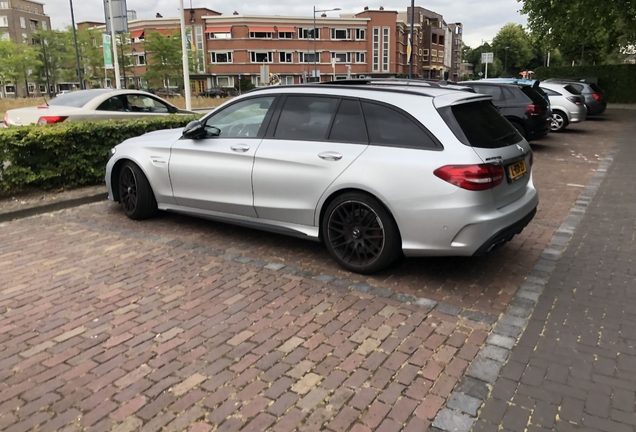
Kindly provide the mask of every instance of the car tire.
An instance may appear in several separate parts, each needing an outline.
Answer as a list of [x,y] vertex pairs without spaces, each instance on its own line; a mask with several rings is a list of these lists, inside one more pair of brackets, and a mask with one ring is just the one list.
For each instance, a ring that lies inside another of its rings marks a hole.
[[568,126],[569,122],[567,116],[562,112],[557,110],[552,112],[551,127],[551,132],[560,132],[564,130]]
[[375,197],[359,192],[349,192],[338,196],[328,205],[321,222],[323,240],[329,252],[337,263],[342,267],[353,272],[364,274],[376,273],[392,264],[401,255],[401,238],[396,222],[390,213]]
[[119,181],[118,185],[120,202],[125,213],[130,219],[139,220],[150,218],[156,215],[158,209],[156,200],[150,184],[147,178],[141,169],[132,162],[128,161],[124,163],[119,172]]
[[511,123],[520,134],[523,138],[527,140],[527,135],[525,131],[525,129],[522,124],[516,121],[511,121]]

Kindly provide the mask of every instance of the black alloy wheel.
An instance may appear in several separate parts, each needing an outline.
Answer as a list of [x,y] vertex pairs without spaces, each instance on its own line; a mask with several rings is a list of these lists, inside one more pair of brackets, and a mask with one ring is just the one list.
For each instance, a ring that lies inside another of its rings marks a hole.
[[371,273],[379,271],[393,262],[400,253],[400,241],[398,231],[393,219],[385,208],[376,200],[372,197],[356,193],[350,193],[342,196],[331,203],[325,214],[323,225],[323,233],[328,250],[340,265],[346,269],[361,273]]
[[149,218],[155,215],[157,211],[157,204],[151,187],[144,173],[138,166],[131,162],[125,162],[121,168],[119,174],[119,198],[125,214],[130,218],[136,220]]

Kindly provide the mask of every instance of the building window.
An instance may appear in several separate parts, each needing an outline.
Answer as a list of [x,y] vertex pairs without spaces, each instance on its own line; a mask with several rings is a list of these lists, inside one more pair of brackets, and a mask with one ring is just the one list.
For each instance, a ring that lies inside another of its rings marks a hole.
[[28,39],[28,35],[26,33],[22,33],[22,41],[23,43],[27,43]]
[[383,50],[382,71],[389,71],[390,48],[389,46],[390,42],[390,27],[384,27],[383,30],[383,42],[382,40],[383,45],[382,52]]
[[20,27],[22,28],[26,28],[26,21],[25,17],[20,17]]
[[380,27],[374,27],[373,30],[373,71],[379,71],[379,65],[380,37]]
[[5,84],[5,93],[10,94],[14,94],[15,92],[15,86],[11,84],[7,84],[6,86]]
[[30,23],[30,30],[32,31],[36,31],[37,27],[37,23],[39,22],[31,20]]
[[260,75],[254,75],[256,76],[251,76],[251,80],[253,85],[256,87],[257,87],[261,86],[261,82]]
[[365,40],[366,38],[366,30],[364,29],[356,29],[356,40]]
[[289,52],[279,52],[279,62],[282,63],[292,63],[293,61],[292,56],[293,58],[293,53]]
[[136,56],[136,65],[141,66],[146,64],[146,58],[145,54],[140,55]]
[[27,5],[26,7],[26,11],[29,12],[30,12],[30,6]]
[[349,29],[342,29],[332,28],[331,31],[331,39],[336,40],[347,40],[351,39],[351,30]]
[[294,83],[294,77],[292,76],[285,76],[284,79],[284,85],[293,85]]
[[250,32],[249,35],[250,38],[269,39],[273,38],[272,37],[272,33],[270,32]]
[[444,52],[442,51],[438,51],[438,60],[439,62],[443,62],[444,60]]
[[357,52],[355,53],[356,63],[365,63],[365,53],[363,52]]
[[437,34],[432,34],[432,43],[433,43],[437,44],[438,38]]
[[210,63],[232,63],[232,52],[210,52],[211,59]]
[[37,7],[34,7],[34,10],[33,10],[35,14],[38,14],[39,12]]
[[345,63],[350,63],[351,61],[351,53],[340,53],[332,52],[331,55],[332,61],[334,58],[336,62]]
[[0,1],[0,9],[9,9],[9,5],[8,1]]
[[39,92],[41,93],[45,93],[46,91],[46,86],[44,84],[40,84],[39,87]]
[[273,57],[272,52],[250,52],[250,56],[252,64],[253,63],[272,63],[272,59]]
[[225,33],[208,33],[208,38],[209,40],[218,39],[231,39],[231,32],[227,32]]
[[[301,39],[313,39],[314,37],[314,33],[311,28],[299,28],[298,31],[298,38]],[[320,33],[318,29],[315,29],[316,39],[320,39]]]
[[30,93],[34,93],[35,91],[35,84],[33,83],[28,83],[28,92]]
[[205,72],[205,63],[204,40],[203,26],[195,26],[195,40],[196,54],[197,72],[201,73]]
[[293,32],[279,32],[278,34],[278,38],[281,39],[293,39]]
[[4,32],[0,33],[0,40],[4,41],[6,40],[10,40],[10,36],[8,32]]
[[444,36],[440,35],[439,38],[439,45],[444,45]]
[[221,76],[217,77],[217,86],[219,87],[223,87],[227,88],[230,87],[234,87],[234,77],[228,76]]
[[303,52],[299,53],[299,61],[302,63],[312,63],[314,62],[314,58],[315,56],[317,62],[319,62],[319,54],[309,53],[301,53]]
[[437,55],[437,51],[436,49],[432,49],[431,51],[431,55],[432,57],[436,57]]

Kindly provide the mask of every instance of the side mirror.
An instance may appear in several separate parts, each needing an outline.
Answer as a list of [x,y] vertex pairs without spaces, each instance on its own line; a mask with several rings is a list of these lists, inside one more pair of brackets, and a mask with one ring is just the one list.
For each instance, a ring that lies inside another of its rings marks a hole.
[[203,124],[198,120],[194,120],[186,125],[182,133],[182,137],[190,139],[199,139],[205,137],[205,128]]
[[178,108],[177,108],[173,106],[168,106],[168,109],[169,113],[176,113],[178,112]]

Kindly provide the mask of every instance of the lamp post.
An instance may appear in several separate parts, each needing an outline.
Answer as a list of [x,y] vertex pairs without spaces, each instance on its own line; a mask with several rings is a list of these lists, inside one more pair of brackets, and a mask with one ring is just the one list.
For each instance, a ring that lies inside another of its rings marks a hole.
[[131,42],[132,50],[131,48],[132,59],[133,77],[135,88],[135,89],[139,90],[138,81],[136,75],[136,68],[137,64],[135,55],[136,51],[134,47]]
[[317,60],[316,33],[316,12],[324,12],[337,11],[341,10],[340,8],[336,8],[323,10],[317,10],[315,6],[313,8],[313,28],[312,32],[314,41],[314,79],[317,78]]
[[72,0],[70,0],[70,7],[72,23],[75,50],[77,66],[77,70],[79,82],[80,89],[84,89],[83,80],[82,76],[81,69],[79,54],[77,39],[77,35],[75,25],[73,6]]
[[505,62],[504,73],[507,78],[507,63],[508,51],[509,47],[507,45],[505,48]]
[[120,39],[122,56],[122,63],[123,81],[124,83],[123,88],[125,89],[128,87],[126,83],[126,72],[125,67],[126,69],[126,64],[124,52],[124,40],[123,35],[120,35]]
[[181,39],[182,49],[182,64],[183,70],[184,88],[186,107],[187,111],[192,109],[191,98],[191,91],[190,84],[189,71],[188,54],[186,44],[186,32],[184,12],[183,0],[179,0],[180,16]]

